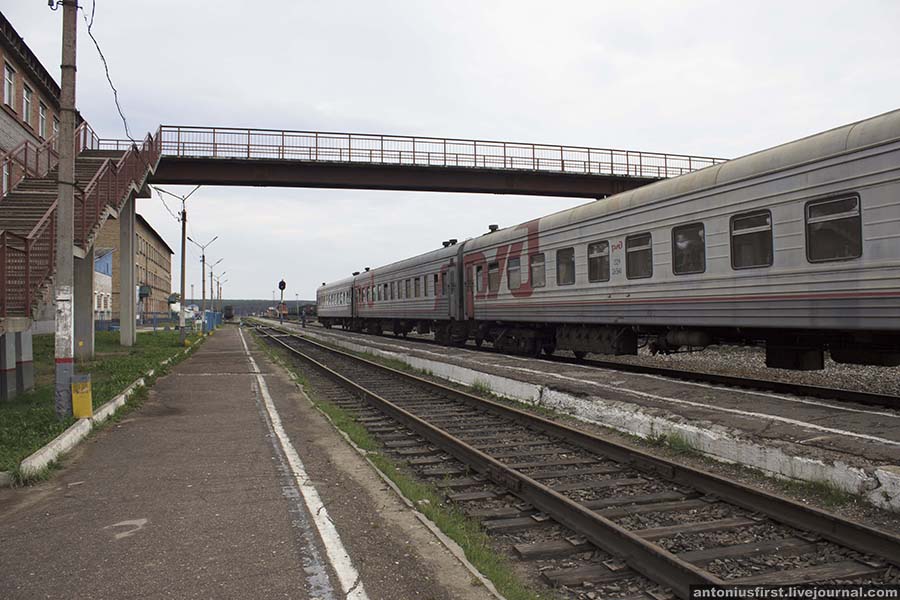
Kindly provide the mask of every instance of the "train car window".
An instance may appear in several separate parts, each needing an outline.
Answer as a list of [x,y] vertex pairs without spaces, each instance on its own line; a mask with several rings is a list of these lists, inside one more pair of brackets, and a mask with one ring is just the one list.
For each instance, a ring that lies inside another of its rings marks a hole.
[[773,238],[771,213],[767,210],[735,215],[731,220],[731,260],[733,269],[738,269],[767,267],[773,265]]
[[439,281],[439,277],[437,273],[436,273],[434,274],[433,275],[433,287],[434,295],[436,296],[440,295]]
[[602,241],[588,244],[588,274],[589,282],[600,282],[609,281],[610,277],[609,241]]
[[488,288],[490,292],[495,292],[499,291],[500,283],[500,271],[498,262],[488,263]]
[[386,302],[389,298],[389,286],[387,283],[383,284],[383,298]]
[[392,280],[389,285],[389,294],[390,300],[394,300],[395,298],[396,283]]
[[483,271],[483,266],[478,265],[476,268],[475,274],[476,292],[484,292]]
[[860,204],[858,195],[807,203],[806,210],[807,256],[810,262],[836,261],[857,258],[862,255],[862,236]]
[[415,299],[416,298],[420,297],[420,279],[421,278],[417,277],[413,279],[414,295]]
[[441,294],[442,296],[446,295],[447,291],[446,284],[446,273],[441,272],[440,276],[441,280]]
[[648,278],[652,276],[652,239],[650,233],[643,233],[626,237],[626,278],[631,279]]
[[530,280],[532,288],[544,287],[546,285],[545,274],[545,258],[543,253],[531,255],[529,262],[530,267],[529,272]]
[[575,283],[575,263],[574,248],[559,249],[556,253],[556,265],[557,285],[571,285]]
[[410,279],[406,279],[405,281],[404,298],[410,298],[410,293],[411,281]]
[[513,290],[521,288],[521,259],[518,257],[508,259],[507,268],[507,279],[508,289]]
[[701,222],[672,228],[673,273],[677,275],[700,273],[705,272],[705,229]]

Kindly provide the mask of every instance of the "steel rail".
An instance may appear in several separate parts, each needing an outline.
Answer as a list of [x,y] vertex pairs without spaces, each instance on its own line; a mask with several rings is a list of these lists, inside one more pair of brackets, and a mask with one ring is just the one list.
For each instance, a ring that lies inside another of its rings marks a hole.
[[[609,458],[643,472],[672,482],[690,487],[739,507],[762,514],[781,524],[814,533],[824,539],[860,552],[877,556],[900,568],[900,538],[888,532],[848,520],[819,509],[803,505],[790,499],[653,455],[497,402],[475,396],[380,364],[330,347],[283,329],[266,326],[331,353],[353,360],[454,399],[468,405],[514,421],[526,427],[563,440],[583,449]],[[688,573],[679,563],[689,564],[666,552],[670,556],[658,555],[662,550],[642,540],[640,544],[634,544],[633,535],[606,519],[595,519],[592,512],[578,505],[577,511],[557,503],[559,494],[520,474],[499,463],[500,470],[493,469],[493,459],[471,448],[476,454],[471,458],[497,482],[508,487],[507,475],[522,483],[522,488],[514,494],[528,493],[526,499],[561,523],[583,534],[599,547],[623,558],[632,568],[653,580],[672,586],[679,596],[686,597],[688,588],[683,586]],[[367,398],[374,397],[376,404],[386,403],[398,416],[417,424],[420,419],[338,375]],[[584,527],[599,527],[603,532],[598,543],[584,531]],[[651,549],[654,553],[651,568],[641,563]],[[607,523],[628,535],[608,534]],[[436,428],[426,423],[419,435],[432,439],[424,433]],[[303,354],[279,339],[271,337],[298,355]],[[667,569],[662,574],[666,581],[660,579],[659,563]],[[556,510],[571,511],[557,517]],[[327,367],[304,356],[317,366]],[[467,449],[462,455],[468,457],[470,453]],[[562,500],[574,503],[563,495]]]
[[[712,384],[744,389],[818,398],[843,402],[853,402],[865,405],[891,408],[900,410],[900,396],[840,388],[831,388],[807,384],[780,381],[769,379],[758,379],[700,371],[685,370],[669,367],[638,364],[596,359],[580,359],[561,356],[542,356],[532,358],[545,361],[602,368],[631,373],[654,375],[686,381]],[[459,347],[469,350],[506,355],[494,347],[480,347],[467,344]],[[414,337],[403,340],[441,346],[445,346],[432,338]],[[363,332],[352,332],[367,335]]]
[[[632,533],[608,519],[482,452],[463,441],[350,380],[276,337],[268,337],[318,369],[328,377],[363,397],[373,406],[478,472],[486,474],[494,482],[508,489],[513,494],[531,504],[565,526],[577,532],[598,547],[621,558],[635,571],[658,583],[668,586],[681,598],[689,598],[691,585],[723,585],[724,581]],[[417,383],[426,385],[430,382],[409,376]],[[313,342],[309,342],[324,349],[332,350]]]

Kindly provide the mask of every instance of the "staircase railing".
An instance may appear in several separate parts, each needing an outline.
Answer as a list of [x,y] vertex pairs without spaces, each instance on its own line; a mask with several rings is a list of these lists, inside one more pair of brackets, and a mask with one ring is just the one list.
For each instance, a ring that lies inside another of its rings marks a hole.
[[[2,180],[0,184],[0,200],[4,197],[25,177],[43,178],[58,165],[59,158],[58,147],[58,134],[54,134],[39,145],[26,140],[4,154],[0,154],[0,176]],[[97,149],[100,145],[100,139],[87,122],[82,122],[75,131],[74,148],[76,155],[86,149]]]
[[[36,296],[51,277],[55,264],[56,211],[58,202],[54,202],[26,237],[9,231],[0,231],[0,316],[4,317],[16,315],[29,316]],[[102,215],[108,210],[118,211],[122,208],[132,185],[141,185],[158,160],[160,149],[158,137],[148,135],[141,144],[134,143],[118,161],[105,160],[88,185],[76,193],[74,243],[86,249],[100,225]],[[101,147],[101,140],[88,126],[80,130],[76,136],[76,148],[80,150],[97,149]]]

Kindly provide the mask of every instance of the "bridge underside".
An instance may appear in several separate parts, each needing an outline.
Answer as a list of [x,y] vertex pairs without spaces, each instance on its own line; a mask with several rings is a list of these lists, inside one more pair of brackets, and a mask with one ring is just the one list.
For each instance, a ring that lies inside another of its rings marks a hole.
[[538,171],[460,167],[439,167],[429,166],[312,162],[289,160],[170,157],[163,155],[150,182],[160,184],[298,187],[321,188],[510,194],[592,198],[600,198],[646,185],[658,180],[652,178]]

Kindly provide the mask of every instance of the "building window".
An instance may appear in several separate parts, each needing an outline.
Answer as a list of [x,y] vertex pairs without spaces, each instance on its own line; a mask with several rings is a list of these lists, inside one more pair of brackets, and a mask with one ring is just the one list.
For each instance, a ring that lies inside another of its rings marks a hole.
[[575,283],[575,265],[574,248],[559,249],[556,254],[557,285],[571,285]]
[[862,255],[862,239],[860,201],[858,195],[814,202],[806,205],[807,254],[809,262],[818,262],[853,259]]
[[10,186],[11,182],[11,177],[10,162],[4,162],[2,168],[2,195],[5,196],[9,191]]
[[771,213],[766,210],[736,215],[731,220],[731,260],[733,269],[767,267],[773,265],[773,238]]
[[495,292],[499,291],[501,276],[500,278],[499,262],[488,263],[488,288],[490,292]]
[[58,118],[54,117],[52,123],[52,131],[53,137],[52,146],[54,150],[58,150],[58,146],[59,128],[60,124]]
[[544,287],[546,283],[545,280],[545,258],[543,253],[531,255],[529,262],[529,268],[530,266],[529,277],[532,288]]
[[677,275],[705,272],[705,232],[703,223],[696,223],[672,228],[673,273]]
[[650,233],[637,234],[626,238],[626,278],[631,279],[648,278],[652,276],[652,241]]
[[31,117],[33,98],[33,91],[27,86],[23,86],[23,111],[22,118],[25,123],[31,125],[32,115]]
[[14,103],[15,91],[15,72],[9,64],[4,64],[4,83],[3,98],[6,105],[12,108]]
[[588,247],[588,274],[589,282],[600,282],[609,281],[610,277],[609,244],[608,240],[589,244]]
[[508,259],[507,268],[507,277],[508,289],[513,290],[521,288],[521,259],[518,257]]
[[43,139],[45,139],[47,135],[47,107],[43,103],[39,103],[39,109],[38,113],[39,117],[38,122],[38,128],[39,136]]
[[476,291],[480,293],[484,291],[483,272],[483,266],[480,265],[476,267],[475,276]]

